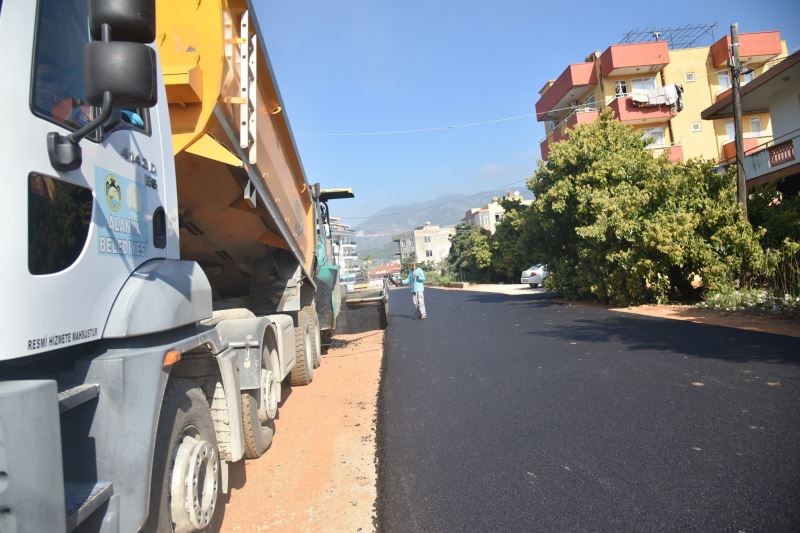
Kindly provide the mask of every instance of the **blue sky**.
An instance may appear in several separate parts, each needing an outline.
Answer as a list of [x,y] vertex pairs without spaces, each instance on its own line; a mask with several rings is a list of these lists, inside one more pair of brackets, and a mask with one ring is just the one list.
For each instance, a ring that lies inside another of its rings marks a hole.
[[[318,136],[312,134],[388,131],[441,127],[532,113],[542,84],[558,76],[568,63],[580,62],[590,52],[618,42],[628,30],[654,26],[671,27],[718,22],[714,37],[720,38],[734,21],[740,22],[740,31],[780,30],[791,50],[800,47],[800,0],[625,2],[592,3],[525,0],[478,1],[474,0],[348,0],[336,2],[317,0],[288,1],[254,0],[263,34],[309,181],[322,183],[324,187],[353,186],[357,199],[332,204],[332,211],[353,224],[382,207],[431,199],[442,194],[493,189],[520,180],[534,171],[544,127],[532,118],[474,127],[422,133],[375,136]],[[525,187],[521,180],[509,189]]]

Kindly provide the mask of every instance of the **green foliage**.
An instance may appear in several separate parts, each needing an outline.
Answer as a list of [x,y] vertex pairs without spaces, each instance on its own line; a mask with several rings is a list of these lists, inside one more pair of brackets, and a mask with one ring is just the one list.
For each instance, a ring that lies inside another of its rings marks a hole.
[[407,276],[412,264],[416,263],[417,267],[421,269],[426,273],[433,272],[437,270],[437,265],[431,260],[419,262],[417,260],[407,257],[401,261],[401,272]]
[[522,271],[538,260],[535,242],[529,231],[530,225],[528,221],[531,215],[531,209],[518,200],[504,199],[499,202],[505,211],[501,221],[496,225],[495,232],[491,239],[492,269],[496,275],[508,281],[517,281]]
[[491,264],[492,256],[490,242],[490,233],[485,229],[466,223],[461,223],[456,226],[456,233],[450,238],[451,246],[447,261],[451,271],[467,278],[474,279],[487,276]]
[[654,158],[638,132],[614,119],[610,111],[605,111],[596,122],[572,129],[568,140],[553,145],[548,163],[541,163],[529,185],[536,197],[529,220],[530,230],[551,273],[550,284],[568,297],[587,298],[623,305],[654,301],[663,302],[670,298],[699,299],[704,291],[728,286],[741,270],[763,262],[763,253],[758,241],[759,234],[743,218],[736,205],[735,184],[732,174],[717,172],[711,162],[695,160],[674,165],[664,157]]

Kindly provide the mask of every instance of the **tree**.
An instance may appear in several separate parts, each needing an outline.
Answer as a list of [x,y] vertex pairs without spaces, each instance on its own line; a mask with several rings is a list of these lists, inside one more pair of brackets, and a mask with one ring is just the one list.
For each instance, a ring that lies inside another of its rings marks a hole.
[[529,185],[535,196],[529,230],[533,235],[551,272],[551,283],[568,297],[588,297],[623,305],[678,297],[684,299],[698,298],[704,289],[723,287],[738,277],[738,273],[759,262],[764,254],[758,244],[758,235],[741,215],[736,203],[735,182],[732,173],[718,172],[711,161],[692,160],[686,163],[671,164],[665,156],[655,158],[646,148],[646,142],[637,131],[621,123],[607,110],[594,123],[577,127],[570,131],[568,140],[552,145],[549,162],[540,164]]
[[450,237],[451,245],[448,261],[453,272],[465,274],[472,279],[485,278],[491,265],[490,233],[485,229],[463,222],[456,226],[454,235]]
[[536,246],[527,221],[531,214],[531,208],[518,199],[503,198],[500,203],[505,212],[502,219],[496,226],[495,233],[491,238],[492,264],[492,270],[498,275],[509,281],[515,281],[522,271],[538,260]]

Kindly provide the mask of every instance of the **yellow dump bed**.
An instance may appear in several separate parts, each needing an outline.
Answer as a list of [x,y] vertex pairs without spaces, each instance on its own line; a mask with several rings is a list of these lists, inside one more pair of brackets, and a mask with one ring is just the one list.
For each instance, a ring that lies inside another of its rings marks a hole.
[[251,4],[248,0],[157,0],[157,25],[156,40],[168,96],[178,183],[182,254],[224,272],[213,285],[222,297],[241,295],[250,278],[262,275],[270,250],[285,250],[291,253],[308,274],[312,270],[315,241],[313,202]]

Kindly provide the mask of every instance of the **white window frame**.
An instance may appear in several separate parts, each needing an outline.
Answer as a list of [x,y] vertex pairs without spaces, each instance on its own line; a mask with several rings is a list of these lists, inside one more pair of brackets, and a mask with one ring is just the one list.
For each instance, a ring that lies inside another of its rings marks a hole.
[[432,241],[432,239],[430,235],[425,235],[424,238],[424,242],[427,243],[431,243]]
[[726,136],[728,141],[731,141],[735,140],[735,127],[733,119],[725,122],[725,126]]
[[696,121],[691,123],[691,131],[694,132],[701,132],[702,130],[702,124],[700,121]]
[[[751,136],[755,137],[759,137],[763,135],[764,130],[762,125],[761,116],[753,116],[749,118],[750,132]],[[758,129],[754,128],[754,124],[758,124]]]
[[628,95],[627,82],[626,80],[616,80],[615,83],[615,97],[618,98],[626,97]]
[[741,85],[744,85],[750,82],[755,78],[755,74],[754,70],[750,69],[748,73],[748,71],[743,72],[742,75],[741,81]]
[[692,71],[687,71],[689,72],[685,72],[685,82],[692,82],[696,81],[695,73]]
[[[666,146],[665,143],[664,129],[661,125],[656,127],[648,128],[642,128],[642,137],[649,137],[653,138],[653,142],[647,145],[647,148],[661,148]],[[652,134],[657,131],[659,135],[654,135]]]
[[594,94],[595,93],[591,93],[587,96],[586,96],[583,102],[583,105],[585,109],[589,109],[593,110],[596,109],[596,100]]
[[657,84],[655,75],[650,77],[636,78],[631,80],[631,92],[646,92],[657,88]]
[[[717,77],[719,88],[719,92],[721,92],[731,88],[731,81],[729,72],[725,71],[717,71]],[[723,78],[726,81],[723,84]]]

